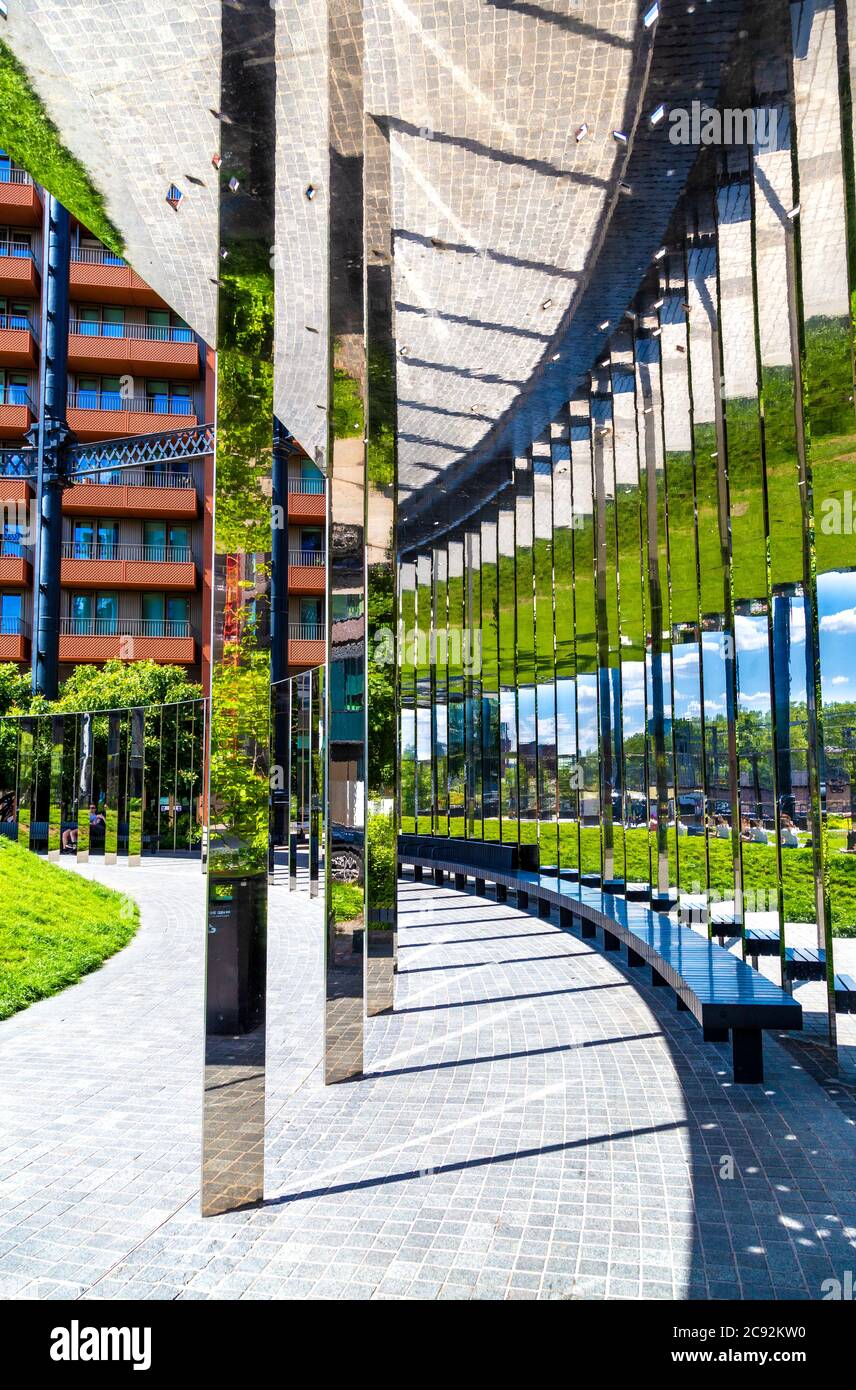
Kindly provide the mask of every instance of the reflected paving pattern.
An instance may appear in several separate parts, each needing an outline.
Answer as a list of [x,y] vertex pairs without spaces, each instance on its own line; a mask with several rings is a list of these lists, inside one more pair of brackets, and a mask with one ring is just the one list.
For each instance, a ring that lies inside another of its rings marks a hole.
[[[153,876],[120,864],[108,871],[93,862],[78,871],[139,895],[143,925],[134,943],[80,985],[1,1024],[3,1132],[13,1157],[0,1170],[1,1296],[214,1298],[422,1298],[819,1297],[821,1281],[851,1267],[856,1208],[852,1185],[856,1135],[840,1109],[776,1044],[765,1041],[768,1084],[751,1092],[730,1086],[726,1048],[703,1043],[697,1026],[616,960],[549,923],[493,901],[405,881],[400,890],[400,965],[396,1013],[370,1022],[364,1081],[324,1088],[319,1065],[322,987],[320,903],[288,892],[284,874],[270,889],[271,986],[268,1027],[268,1200],[262,1208],[200,1220],[198,1192],[199,1110],[187,1104],[198,1083],[202,1039],[187,1038],[186,1019],[198,1002],[199,877],[196,866],[164,862]],[[721,1154],[735,1156],[735,1180],[718,1180]],[[23,1169],[13,1154],[24,1143],[32,1159]]]

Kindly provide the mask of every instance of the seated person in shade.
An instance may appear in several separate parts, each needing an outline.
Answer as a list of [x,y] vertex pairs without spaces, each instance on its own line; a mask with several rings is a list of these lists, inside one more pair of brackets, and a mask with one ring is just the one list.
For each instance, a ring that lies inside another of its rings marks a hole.
[[749,839],[751,843],[769,844],[768,832],[760,821],[752,821]]
[[715,838],[726,840],[731,838],[731,829],[724,817],[720,815],[716,815],[714,823],[714,832]]
[[784,814],[781,819],[781,832],[780,839],[783,847],[798,848],[800,843],[796,828],[790,816]]
[[745,842],[751,840],[751,831],[752,827],[748,817],[743,815],[741,818],[741,829],[740,836],[741,840]]
[[[78,831],[77,827],[68,828],[62,832],[62,849],[76,849],[78,841]],[[92,804],[89,807],[89,818],[90,828],[104,827],[106,823],[104,816],[98,811],[96,805]]]
[[686,836],[688,833],[688,826],[679,818],[677,821],[677,830],[678,836]]

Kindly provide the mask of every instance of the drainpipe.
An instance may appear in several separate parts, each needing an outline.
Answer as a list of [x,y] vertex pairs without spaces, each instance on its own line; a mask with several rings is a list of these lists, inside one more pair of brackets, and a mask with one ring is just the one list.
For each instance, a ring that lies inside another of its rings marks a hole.
[[70,221],[68,211],[50,194],[45,193],[45,206],[42,287],[39,399],[38,420],[30,435],[37,448],[37,514],[35,564],[37,580],[34,592],[32,667],[32,690],[52,700],[58,692],[58,647],[61,593],[60,582],[62,528],[62,494],[65,483],[64,448],[69,435],[67,420],[67,358],[68,352]]

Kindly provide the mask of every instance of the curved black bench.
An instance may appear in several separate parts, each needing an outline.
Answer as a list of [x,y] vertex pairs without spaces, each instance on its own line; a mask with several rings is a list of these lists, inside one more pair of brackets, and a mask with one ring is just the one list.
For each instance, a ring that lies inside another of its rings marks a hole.
[[[593,937],[600,928],[605,951],[616,951],[625,944],[629,966],[650,965],[654,985],[669,985],[675,992],[678,1008],[690,1011],[702,1028],[706,1042],[732,1041],[734,1083],[750,1084],[763,1082],[762,1030],[802,1030],[802,1007],[785,991],[730,952],[698,932],[643,904],[534,869],[509,867],[511,859],[492,854],[495,866],[489,866],[478,851],[512,851],[515,847],[468,841],[436,840],[437,859],[426,853],[432,837],[399,836],[398,864],[440,864],[443,872],[454,873],[456,888],[466,888],[468,876],[475,878],[477,892],[483,894],[485,879],[496,883],[498,899],[503,900],[510,889],[516,893],[518,907],[528,908],[531,900],[542,917],[557,908],[562,928],[578,927],[583,937]],[[481,861],[475,866],[467,861],[472,855]]]

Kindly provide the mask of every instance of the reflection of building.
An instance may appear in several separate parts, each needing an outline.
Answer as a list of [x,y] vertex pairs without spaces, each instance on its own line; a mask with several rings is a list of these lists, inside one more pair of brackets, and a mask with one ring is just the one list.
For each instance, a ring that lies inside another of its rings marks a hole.
[[[63,491],[59,676],[78,663],[146,659],[185,665],[196,675],[207,662],[204,498],[211,453],[207,439],[195,446],[193,432],[213,417],[213,355],[204,343],[130,267],[73,219],[68,272],[69,315],[67,420],[76,449],[74,471],[99,468],[92,482],[79,482]],[[0,490],[5,507],[0,557],[0,659],[29,663],[32,641],[35,479],[34,451],[26,452],[27,432],[38,419],[42,322],[42,260],[45,195],[25,171],[0,152],[0,454]],[[149,435],[174,435],[175,443],[146,447]],[[136,466],[109,468],[130,458],[139,458]],[[105,445],[120,439],[114,455]]]

